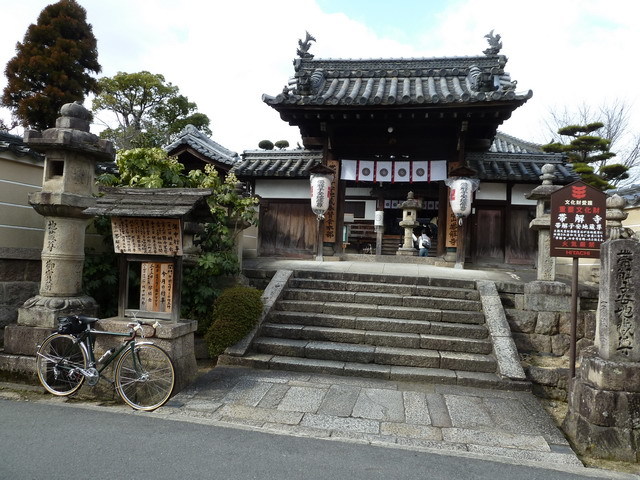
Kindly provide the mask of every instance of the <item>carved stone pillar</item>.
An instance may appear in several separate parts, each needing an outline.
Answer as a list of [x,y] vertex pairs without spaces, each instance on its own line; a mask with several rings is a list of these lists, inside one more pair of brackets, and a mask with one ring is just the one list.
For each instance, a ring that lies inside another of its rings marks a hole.
[[[630,237],[629,231],[620,225],[612,225],[612,238],[602,244],[601,257],[602,264],[595,345],[583,351],[579,368],[575,377],[570,384],[568,416],[565,421],[565,429],[579,450],[595,457],[635,462],[640,461],[640,244],[635,237]],[[621,212],[625,202],[607,199],[607,208]],[[621,215],[611,215],[621,220]]]

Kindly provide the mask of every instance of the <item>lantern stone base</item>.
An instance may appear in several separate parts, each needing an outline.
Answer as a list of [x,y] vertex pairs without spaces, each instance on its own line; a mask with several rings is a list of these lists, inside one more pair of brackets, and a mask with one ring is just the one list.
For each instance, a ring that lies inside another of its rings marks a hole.
[[603,359],[597,353],[595,346],[583,350],[580,367],[571,383],[568,414],[564,422],[564,428],[578,450],[582,453],[599,458],[640,463],[640,362],[617,362]]
[[418,255],[418,251],[416,249],[412,248],[400,248],[396,251],[396,255],[405,256],[416,256]]
[[18,325],[36,327],[52,328],[57,328],[58,322],[58,317],[67,315],[80,314],[91,316],[95,316],[97,312],[98,306],[93,298],[85,295],[79,296],[48,296],[36,295],[25,302],[22,307],[18,309]]
[[454,263],[456,261],[457,255],[457,251],[456,247],[447,247],[446,253],[445,254],[443,260],[450,263]]

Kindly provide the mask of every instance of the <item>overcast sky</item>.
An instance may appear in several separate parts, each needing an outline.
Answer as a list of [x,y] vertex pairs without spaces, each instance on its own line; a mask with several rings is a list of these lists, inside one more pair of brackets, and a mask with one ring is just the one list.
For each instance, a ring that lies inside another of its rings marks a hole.
[[[509,58],[506,68],[520,91],[533,90],[533,98],[519,108],[500,130],[529,141],[542,142],[549,140],[543,124],[551,109],[571,108],[584,102],[595,107],[619,99],[633,106],[632,127],[640,132],[640,61],[637,51],[640,44],[640,4],[635,0],[440,0],[156,0],[80,0],[97,39],[102,76],[111,76],[120,71],[161,73],[212,119],[213,139],[235,152],[256,148],[261,139],[287,139],[293,147],[299,140],[298,130],[281,121],[277,112],[262,102],[262,93],[277,95],[293,73],[292,61],[296,56],[297,41],[308,31],[317,39],[309,51],[317,58],[388,58],[481,55],[487,44],[484,35],[493,29],[502,36],[503,53]],[[0,64],[3,68],[15,54],[15,46],[49,1],[23,0],[5,5],[0,38]],[[1,75],[0,88],[4,88],[7,79]],[[0,115],[9,117],[5,109]]]

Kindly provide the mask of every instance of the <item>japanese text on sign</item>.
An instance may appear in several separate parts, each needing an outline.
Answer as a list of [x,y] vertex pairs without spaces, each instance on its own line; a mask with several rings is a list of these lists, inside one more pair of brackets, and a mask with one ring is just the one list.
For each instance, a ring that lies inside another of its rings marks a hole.
[[330,168],[334,172],[333,181],[330,190],[329,203],[328,208],[324,215],[324,231],[323,242],[336,242],[337,211],[336,205],[337,193],[337,183],[339,163],[337,160],[328,160],[326,166]]
[[605,194],[581,182],[575,182],[553,193],[551,197],[550,239],[551,249],[551,256],[566,257],[600,258],[600,244],[605,241],[606,229],[606,213]]
[[112,224],[114,251],[120,253],[155,255],[165,255],[169,256],[182,255],[182,233],[179,219],[132,218],[128,217],[112,217]]
[[145,263],[141,263],[141,271],[140,306],[140,310],[144,311],[163,312],[171,312],[173,307],[173,290],[174,268],[173,264],[165,263]]

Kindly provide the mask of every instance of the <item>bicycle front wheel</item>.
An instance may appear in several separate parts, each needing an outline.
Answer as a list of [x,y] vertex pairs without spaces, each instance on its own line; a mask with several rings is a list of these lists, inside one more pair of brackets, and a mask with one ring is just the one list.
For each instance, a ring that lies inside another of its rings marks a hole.
[[45,339],[36,354],[37,373],[40,381],[47,391],[55,395],[62,396],[69,395],[77,391],[82,385],[85,378],[82,371],[87,366],[87,355],[82,345],[73,335],[53,334]]
[[175,382],[175,371],[170,358],[167,353],[155,344],[136,344],[131,348],[127,348],[118,361],[115,374],[116,388],[119,394],[126,403],[135,409],[142,410],[153,410],[161,406],[170,398]]

